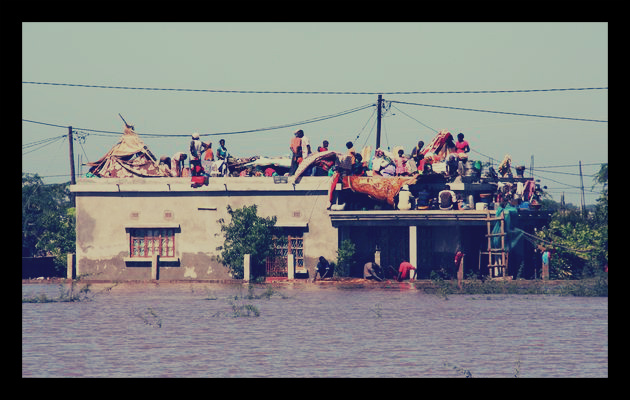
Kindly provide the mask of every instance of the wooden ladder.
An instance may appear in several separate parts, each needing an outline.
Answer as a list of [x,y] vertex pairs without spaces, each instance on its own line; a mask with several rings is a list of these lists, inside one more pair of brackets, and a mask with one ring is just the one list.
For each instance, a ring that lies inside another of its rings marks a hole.
[[[488,262],[487,266],[490,278],[491,277],[501,276],[505,278],[507,270],[509,253],[505,249],[505,240],[506,236],[505,229],[505,219],[503,211],[498,217],[491,217],[489,211],[488,212],[485,220],[487,224],[487,252],[480,251],[479,264],[481,264],[481,255],[488,254]],[[492,248],[492,238],[500,236],[500,248]],[[493,222],[500,221],[500,229],[499,233],[492,233]]]

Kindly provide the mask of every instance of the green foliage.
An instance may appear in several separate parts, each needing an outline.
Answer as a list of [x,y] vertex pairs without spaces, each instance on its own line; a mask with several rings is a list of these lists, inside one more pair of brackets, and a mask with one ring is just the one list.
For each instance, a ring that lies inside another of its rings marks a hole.
[[75,210],[72,206],[68,183],[46,185],[37,174],[28,174],[22,173],[22,256],[36,256],[53,255],[55,259],[55,267],[61,272],[65,271],[67,260],[67,253],[75,253],[76,223]]
[[555,279],[573,279],[588,278],[597,275],[608,262],[608,188],[607,184],[608,174],[608,165],[603,163],[600,172],[596,175],[595,183],[603,185],[601,195],[591,213],[584,215],[578,210],[559,212],[554,213],[548,227],[538,232],[537,236],[545,241],[547,246],[554,249],[550,262],[550,278]]
[[273,217],[264,218],[257,215],[257,206],[253,205],[233,210],[228,204],[227,211],[231,218],[230,224],[226,224],[223,219],[218,220],[225,237],[224,245],[218,248],[221,252],[218,258],[219,262],[227,266],[233,277],[237,279],[244,279],[244,267],[243,260],[245,254],[250,254],[251,269],[254,274],[263,269],[268,256],[272,255],[273,249],[273,237],[276,232],[275,225],[277,218]]
[[334,267],[334,276],[339,277],[345,277],[349,276],[352,267],[355,261],[354,259],[355,251],[356,253],[355,244],[350,240],[346,239],[341,242],[341,244],[337,250],[337,261]]

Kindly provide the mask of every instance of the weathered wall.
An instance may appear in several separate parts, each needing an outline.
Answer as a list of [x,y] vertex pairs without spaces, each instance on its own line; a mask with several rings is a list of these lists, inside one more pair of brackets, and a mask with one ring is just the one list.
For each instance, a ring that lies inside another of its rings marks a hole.
[[129,262],[129,227],[144,227],[177,226],[175,241],[176,262],[160,262],[159,279],[165,280],[174,279],[212,280],[229,279],[228,269],[217,261],[217,248],[223,244],[223,236],[217,221],[222,218],[229,223],[228,204],[234,209],[253,204],[258,205],[258,215],[265,217],[274,216],[278,218],[277,226],[304,228],[304,252],[305,264],[312,275],[319,256],[336,259],[337,231],[332,225],[326,211],[329,177],[305,177],[298,185],[274,184],[272,178],[211,178],[208,186],[190,188],[190,178],[119,179],[82,179],[70,189],[76,194],[77,224],[77,274],[89,274],[88,279],[121,280],[151,280],[151,261]]

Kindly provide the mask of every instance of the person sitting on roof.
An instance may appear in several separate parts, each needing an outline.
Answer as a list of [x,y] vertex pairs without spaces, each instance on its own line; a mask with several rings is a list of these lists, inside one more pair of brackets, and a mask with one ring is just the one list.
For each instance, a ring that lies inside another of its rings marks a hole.
[[419,166],[419,170],[422,170],[422,174],[424,175],[433,173],[432,162],[433,164],[433,157],[432,155],[428,155],[423,159],[421,161],[421,169]]
[[[335,164],[335,160],[331,158],[329,159],[322,159],[316,163],[313,169],[313,176],[328,176],[330,169]],[[329,142],[327,140],[323,140],[322,146],[318,146],[318,152],[328,151]]]
[[364,176],[366,171],[366,168],[363,163],[362,156],[360,153],[355,153],[355,161],[353,165],[352,166],[352,175],[357,176]]
[[456,177],[458,176],[458,172],[459,162],[457,158],[454,154],[450,154],[446,162],[446,172],[450,182],[453,182]]
[[408,160],[406,156],[404,154],[404,150],[399,148],[398,153],[398,157],[395,161],[396,165],[396,175],[399,176],[404,176],[409,175],[407,171],[406,164]]
[[417,196],[417,209],[422,210],[428,210],[430,206],[429,201],[430,203],[430,193],[427,188],[428,187],[422,186]]
[[376,149],[374,158],[372,162],[373,171],[376,175],[389,176],[395,176],[396,170],[395,165],[393,161],[381,148]]
[[438,196],[439,200],[439,210],[447,210],[452,209],[454,204],[456,204],[457,200],[455,193],[446,186],[445,186],[443,190],[439,192]]

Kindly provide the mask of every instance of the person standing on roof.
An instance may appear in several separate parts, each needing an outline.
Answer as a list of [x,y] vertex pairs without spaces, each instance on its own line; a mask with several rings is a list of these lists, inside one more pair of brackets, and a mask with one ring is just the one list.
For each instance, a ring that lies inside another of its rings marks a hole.
[[396,171],[396,175],[399,176],[404,176],[409,175],[406,168],[406,164],[408,160],[408,159],[404,154],[404,150],[399,148],[398,153],[398,158],[395,159]]
[[202,167],[204,171],[207,175],[210,175],[212,164],[214,160],[214,154],[212,148],[212,142],[208,142],[208,143],[204,145],[206,146],[206,150],[202,159],[201,164],[202,162]]
[[228,160],[229,154],[225,145],[225,140],[220,138],[219,145],[217,152],[217,160],[221,162],[218,168],[219,172],[221,176],[227,176],[229,172],[228,167]]
[[[306,136],[302,130],[300,130],[300,135],[302,154],[302,160],[306,159],[309,156],[313,153],[311,149],[310,143],[310,139]],[[311,166],[305,170],[304,173],[305,176],[311,176],[313,172],[313,166]]]
[[226,140],[222,139],[219,142],[219,147],[217,150],[217,159],[219,160],[223,160],[227,161],[227,159],[229,155],[227,149],[225,145],[225,141]]
[[200,139],[200,135],[197,133],[193,133],[191,142],[189,147],[190,155],[190,164],[191,172],[192,176],[198,176],[201,172],[201,163],[202,153],[206,150],[206,146]]
[[290,169],[289,174],[290,176],[294,175],[294,174],[297,169],[302,158],[301,137],[300,135],[304,135],[302,130],[298,130],[294,132],[294,136],[290,142],[290,149],[292,156]]
[[424,145],[424,141],[418,141],[418,145],[414,147],[411,153],[411,158],[413,159],[417,166],[421,165],[420,164],[420,162],[424,157],[424,156],[421,152]]
[[301,140],[302,159],[304,159],[311,155],[312,153],[310,145],[310,139],[306,136],[302,130],[300,130],[299,136]]
[[461,153],[466,153],[470,152],[469,142],[465,140],[464,139],[464,134],[460,132],[457,136],[457,142],[455,142],[456,151],[458,154]]

